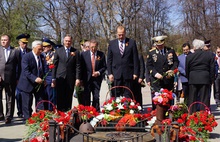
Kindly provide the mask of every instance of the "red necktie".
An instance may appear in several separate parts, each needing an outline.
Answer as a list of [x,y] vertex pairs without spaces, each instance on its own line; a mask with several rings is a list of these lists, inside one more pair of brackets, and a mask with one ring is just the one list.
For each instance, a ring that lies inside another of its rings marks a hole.
[[92,66],[92,70],[94,74],[95,71],[95,56],[93,52],[92,54],[91,60]]

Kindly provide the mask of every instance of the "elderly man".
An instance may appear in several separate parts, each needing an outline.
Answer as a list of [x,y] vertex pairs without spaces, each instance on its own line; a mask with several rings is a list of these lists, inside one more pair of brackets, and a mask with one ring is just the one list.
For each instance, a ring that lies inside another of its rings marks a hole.
[[[167,36],[158,36],[151,39],[154,40],[154,41],[156,45],[156,48],[152,48],[149,52],[149,56],[147,58],[147,69],[149,70],[150,74],[151,85],[152,89],[152,93],[156,92],[154,91],[158,91],[162,88],[164,88],[170,90],[170,91],[173,90],[174,84],[174,76],[168,76],[170,75],[164,76],[164,74],[171,72],[178,67],[178,63],[179,63],[177,56],[174,50],[170,48],[165,46],[165,38],[166,40]],[[157,107],[152,103],[153,109],[154,109]],[[152,94],[152,97],[154,97],[154,94]]]
[[89,106],[91,103],[91,92],[93,96],[92,106],[96,108],[97,111],[100,111],[100,97],[99,93],[100,91],[101,85],[103,78],[103,74],[105,73],[106,67],[106,61],[105,54],[97,49],[98,47],[98,42],[95,40],[91,40],[90,43],[90,50],[82,53],[81,56],[81,62],[82,68],[85,70],[82,70],[82,76],[83,82],[85,89],[83,98],[84,100],[83,104],[87,106]]
[[[210,91],[211,85],[214,81],[215,79],[214,58],[212,53],[211,52],[207,52],[202,50],[204,46],[204,41],[196,39],[195,39],[192,44],[195,52],[193,54],[189,54],[186,59],[186,64],[185,68],[186,70],[186,76],[188,80],[189,88],[189,92],[188,105],[191,105],[193,102],[200,101],[209,107],[210,107]],[[191,109],[190,108],[191,113],[196,112],[197,110],[197,105],[193,105]],[[200,109],[204,109],[202,105]],[[200,100],[197,99],[199,98]]]
[[[30,52],[26,54],[23,56],[21,66],[22,66],[22,70],[21,74],[17,87],[21,93],[22,99],[22,110],[24,117],[25,120],[31,117],[32,112],[32,108],[33,95],[31,94],[34,94],[36,102],[37,105],[41,100],[43,100],[44,95],[43,94],[44,89],[43,84],[44,80],[42,79],[44,75],[45,67],[45,60],[43,55],[41,54],[43,50],[42,41],[39,41],[37,40],[32,42],[32,52]],[[40,103],[37,108],[37,110],[45,109],[43,103]]]
[[[14,48],[10,46],[10,37],[7,35],[2,35],[1,37],[0,56],[0,121],[4,120],[4,116],[5,118],[5,123],[7,124],[11,123],[11,121],[13,118],[15,101],[15,97],[16,79],[16,68],[17,60],[15,56],[15,52]],[[6,112],[5,117],[3,111],[2,96],[2,92],[3,88],[5,89],[6,101]]]

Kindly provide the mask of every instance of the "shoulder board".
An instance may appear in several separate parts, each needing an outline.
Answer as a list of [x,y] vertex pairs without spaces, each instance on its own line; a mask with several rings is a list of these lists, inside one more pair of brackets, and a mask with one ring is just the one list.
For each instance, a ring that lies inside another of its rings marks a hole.
[[15,49],[19,49],[19,47],[15,47]]
[[152,48],[152,49],[148,51],[151,52],[155,50],[156,50],[156,48]]

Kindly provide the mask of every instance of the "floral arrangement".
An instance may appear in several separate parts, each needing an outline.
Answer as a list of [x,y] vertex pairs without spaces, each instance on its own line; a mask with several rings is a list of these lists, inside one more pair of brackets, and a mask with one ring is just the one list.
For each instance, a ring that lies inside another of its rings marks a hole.
[[218,125],[216,121],[215,120],[214,115],[206,111],[198,111],[200,112],[196,112],[191,115],[186,114],[186,113],[181,115],[181,116],[177,121],[180,125],[179,137],[181,140],[190,141],[207,141],[208,137],[209,139],[209,133],[207,132],[212,132],[214,127],[215,127]]
[[71,110],[67,112],[57,111],[58,110],[55,111],[41,110],[32,114],[32,115],[26,122],[26,126],[28,126],[27,134],[23,140],[23,141],[32,142],[49,142],[49,120],[53,120],[57,123],[59,124],[61,132],[61,139],[65,138],[64,137],[64,131],[65,125],[70,123],[71,114],[72,114],[74,110],[77,110],[79,115],[80,116],[82,120],[88,120],[98,115],[99,114],[94,107],[90,106],[88,106],[78,105]]
[[103,106],[101,108],[101,112],[104,114],[109,114],[115,116],[124,116],[125,114],[129,114],[140,113],[140,112],[142,109],[139,103],[136,103],[136,101],[131,99],[132,98],[127,98],[120,96],[120,97],[113,98],[115,97],[113,97],[103,103]]
[[154,96],[155,95],[153,98],[153,102],[155,105],[159,105],[168,106],[170,105],[170,101],[174,99],[175,94],[174,94],[170,91],[166,90],[168,89],[163,89],[163,87],[159,92],[155,92]]
[[78,110],[78,114],[79,114],[82,120],[87,120],[87,121],[94,117],[96,117],[98,114],[99,116],[99,114],[93,106],[89,106],[79,105],[77,107],[73,107]]
[[49,141],[49,120],[55,120],[61,127],[66,125],[69,121],[70,119],[71,111],[70,111],[66,113],[59,111],[53,111],[41,110],[38,112],[33,113],[31,117],[26,121],[26,125],[28,126],[28,130],[25,139],[24,137],[24,141],[36,142],[40,141],[45,142]]
[[168,110],[169,114],[171,114],[173,119],[176,120],[174,119],[180,118],[182,114],[187,113],[188,113],[188,108],[185,103],[178,103],[169,107],[171,108]]

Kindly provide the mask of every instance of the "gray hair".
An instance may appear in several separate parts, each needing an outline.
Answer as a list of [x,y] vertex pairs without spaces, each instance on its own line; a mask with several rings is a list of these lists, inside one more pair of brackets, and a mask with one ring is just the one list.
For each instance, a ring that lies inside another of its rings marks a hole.
[[194,39],[192,43],[193,46],[195,50],[199,49],[203,49],[205,45],[204,42],[204,41],[198,39]]
[[42,45],[42,41],[38,40],[36,40],[32,42],[32,49],[36,47],[38,45]]
[[83,45],[85,47],[89,47],[90,43],[90,41],[86,41]]

